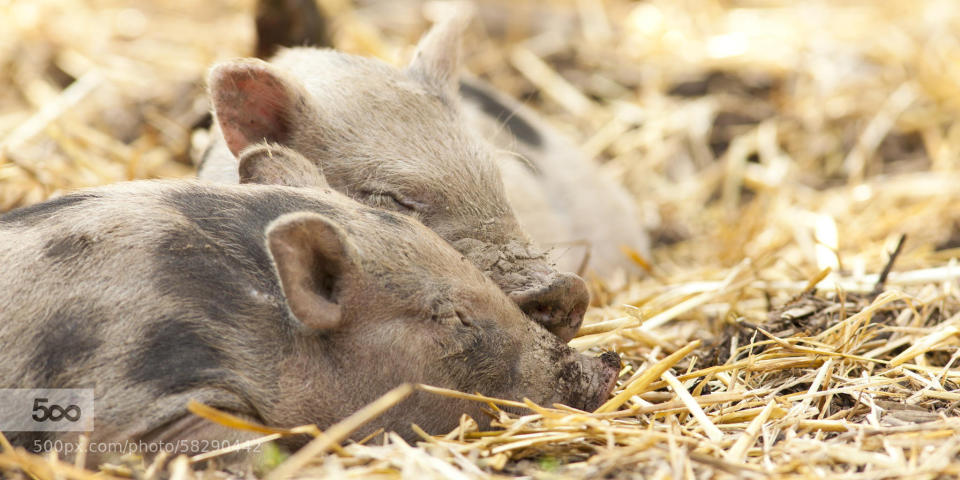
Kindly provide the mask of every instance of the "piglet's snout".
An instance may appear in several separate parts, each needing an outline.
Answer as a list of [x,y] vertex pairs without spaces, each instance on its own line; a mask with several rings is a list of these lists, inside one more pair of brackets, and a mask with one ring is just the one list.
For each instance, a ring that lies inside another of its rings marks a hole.
[[618,355],[613,352],[606,352],[597,358],[578,354],[563,363],[558,381],[563,397],[562,402],[570,406],[586,411],[593,411],[608,400],[616,384],[620,369],[620,361]]
[[587,411],[592,411],[598,408],[608,400],[616,385],[621,366],[619,356],[614,352],[608,351],[597,357],[589,359],[596,363],[597,373],[596,379],[592,386],[594,390],[592,396],[587,395],[585,409]]
[[542,326],[565,342],[570,341],[579,329],[585,312],[589,302],[589,294],[585,282],[578,276],[568,273],[559,273],[549,277],[548,283],[544,286],[528,290],[511,293],[511,297],[528,317]]
[[620,357],[614,351],[605,351],[598,359],[603,366],[604,384],[605,386],[600,393],[600,397],[598,405],[604,403],[610,395],[615,387],[621,367]]

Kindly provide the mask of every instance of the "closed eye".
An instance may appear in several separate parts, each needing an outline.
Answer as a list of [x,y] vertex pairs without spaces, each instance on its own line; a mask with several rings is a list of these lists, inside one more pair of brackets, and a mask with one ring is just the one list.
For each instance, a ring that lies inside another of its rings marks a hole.
[[438,323],[453,327],[471,327],[473,324],[466,315],[456,310],[445,310],[445,311],[434,313],[431,318]]
[[425,208],[425,204],[410,199],[399,194],[387,191],[363,191],[362,194],[367,198],[368,202],[374,206],[402,211],[413,212],[422,212]]

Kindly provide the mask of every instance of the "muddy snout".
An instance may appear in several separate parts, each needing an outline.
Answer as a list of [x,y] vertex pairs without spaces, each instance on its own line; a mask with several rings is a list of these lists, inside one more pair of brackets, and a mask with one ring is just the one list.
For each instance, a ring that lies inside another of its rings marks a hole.
[[589,293],[585,282],[578,276],[568,273],[560,273],[551,276],[545,285],[522,291],[510,293],[511,298],[529,318],[540,324],[547,330],[566,342],[570,341],[580,328],[584,314],[589,303]]
[[621,367],[619,356],[611,350],[597,357],[591,357],[579,355],[562,366],[559,382],[565,394],[564,404],[586,411],[593,411],[606,402],[615,387]]
[[607,351],[597,357],[603,366],[604,386],[600,393],[600,398],[597,407],[604,403],[610,395],[615,387],[622,365],[619,357],[614,351]]

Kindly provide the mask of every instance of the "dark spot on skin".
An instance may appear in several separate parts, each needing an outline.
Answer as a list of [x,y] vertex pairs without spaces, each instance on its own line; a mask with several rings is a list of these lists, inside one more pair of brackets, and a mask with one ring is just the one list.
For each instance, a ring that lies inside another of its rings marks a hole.
[[66,386],[56,384],[70,368],[78,368],[85,362],[91,359],[103,342],[96,328],[101,315],[100,310],[94,307],[82,308],[76,307],[55,312],[47,321],[42,323],[33,342],[36,346],[29,365],[36,368],[42,386],[48,388],[66,388]]
[[262,192],[258,195],[246,196],[206,192],[201,187],[171,193],[164,201],[194,223],[209,239],[220,245],[229,245],[240,257],[253,261],[260,270],[270,270],[270,261],[264,245],[264,234],[269,223],[286,213],[301,211],[310,211],[326,215],[332,214],[333,208],[303,196],[281,192]]
[[503,104],[483,90],[465,82],[460,82],[460,93],[466,99],[475,103],[479,104],[484,113],[504,123],[510,132],[518,139],[529,145],[537,147],[542,145],[543,139],[539,132],[516,112]]
[[135,383],[152,384],[160,391],[168,394],[186,391],[194,387],[223,380],[224,374],[221,368],[225,360],[225,354],[200,334],[203,329],[199,324],[174,318],[166,318],[157,320],[156,329],[148,335],[141,350],[136,353],[127,373],[130,380]]
[[269,223],[285,213],[301,211],[311,211],[323,214],[332,213],[330,207],[304,196],[279,192],[262,192],[256,195],[236,195],[207,192],[197,187],[169,194],[163,201],[181,213],[190,222],[189,226],[167,232],[157,244],[154,281],[160,292],[176,297],[181,302],[205,314],[207,318],[229,324],[235,321],[235,313],[251,301],[250,294],[251,288],[277,299],[283,298],[276,274],[265,245],[265,231]]
[[43,252],[46,257],[56,262],[65,262],[86,254],[93,241],[86,235],[82,234],[69,234],[67,235],[49,240],[43,247]]
[[174,297],[177,303],[203,314],[208,319],[232,324],[233,314],[246,299],[243,279],[251,273],[241,271],[242,267],[237,265],[238,260],[243,263],[244,259],[231,259],[229,253],[194,229],[178,229],[167,232],[158,242],[154,263],[156,270],[153,280],[161,295]]
[[98,197],[97,195],[89,194],[74,194],[60,197],[40,203],[16,209],[0,216],[0,224],[5,224],[22,223],[28,225],[33,225],[51,216],[61,210],[73,206],[78,205],[89,199]]

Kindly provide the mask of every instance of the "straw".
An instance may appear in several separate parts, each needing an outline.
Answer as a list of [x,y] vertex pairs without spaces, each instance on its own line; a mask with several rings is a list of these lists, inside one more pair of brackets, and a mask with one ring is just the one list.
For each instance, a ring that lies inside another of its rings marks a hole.
[[[273,478],[898,478],[954,478],[960,474],[960,209],[960,39],[960,3],[940,0],[902,2],[766,1],[762,2],[586,0],[491,0],[476,3],[477,14],[463,47],[465,68],[522,102],[589,156],[606,176],[626,187],[651,238],[652,249],[623,248],[623,263],[648,275],[592,279],[593,303],[572,346],[589,356],[615,350],[624,364],[617,384],[595,412],[584,412],[531,393],[463,392],[426,385],[409,387],[428,397],[478,403],[486,418],[463,418],[445,432],[425,422],[409,430],[412,440],[378,430],[375,417],[410,388],[325,430],[255,425],[199,408],[203,417],[257,435],[253,443],[270,442],[297,431],[315,438],[267,475]],[[191,177],[205,134],[190,135],[205,119],[204,77],[212,62],[253,53],[253,2],[195,2],[184,0],[42,0],[0,3],[0,212],[82,188],[129,179]],[[335,48],[400,65],[428,26],[419,3],[320,0]],[[116,461],[112,466],[78,469],[88,458],[29,453],[8,445],[0,435],[0,476],[7,478],[100,478],[122,474],[151,479],[223,478],[237,471],[198,469],[198,462],[238,451],[233,446],[199,456]],[[365,420],[373,433],[361,439],[350,435]],[[558,205],[573,197],[569,187],[556,194]],[[595,218],[618,220],[599,208]]]

